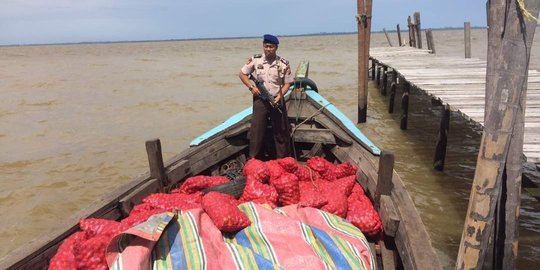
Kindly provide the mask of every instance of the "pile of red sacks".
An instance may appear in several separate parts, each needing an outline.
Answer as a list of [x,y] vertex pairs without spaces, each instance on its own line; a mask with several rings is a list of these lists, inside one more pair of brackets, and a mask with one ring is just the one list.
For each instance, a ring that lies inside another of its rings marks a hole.
[[300,165],[291,157],[264,162],[254,159],[249,160],[244,167],[243,173],[246,177],[246,185],[242,196],[238,201],[243,202],[250,201],[269,204],[273,207],[297,204],[301,206],[318,208],[344,218],[348,220],[365,234],[371,237],[378,237],[382,232],[382,227],[379,215],[375,210],[370,200],[365,194],[362,188],[356,181],[357,168],[349,163],[335,165],[320,157],[314,157],[309,159],[306,166]]
[[347,219],[369,237],[379,237],[383,231],[379,216],[360,185],[356,181],[357,168],[349,163],[335,165],[320,157],[313,157],[307,161],[307,166],[300,165],[291,157],[264,162],[253,158],[244,165],[243,173],[246,177],[246,184],[243,194],[239,200],[229,195],[213,192],[203,195],[203,190],[230,181],[226,176],[196,176],[188,178],[178,189],[172,190],[170,194],[160,193],[153,194],[145,198],[142,203],[134,207],[129,216],[120,222],[102,219],[86,219],[80,221],[81,231],[74,234],[64,241],[51,261],[48,269],[107,269],[105,254],[106,248],[113,236],[129,228],[145,221],[154,214],[178,210],[186,210],[202,207],[219,229],[225,232],[235,232],[248,226],[252,223],[236,206],[241,203],[251,201],[257,203],[270,205],[272,208],[294,204],[306,207],[314,207]]

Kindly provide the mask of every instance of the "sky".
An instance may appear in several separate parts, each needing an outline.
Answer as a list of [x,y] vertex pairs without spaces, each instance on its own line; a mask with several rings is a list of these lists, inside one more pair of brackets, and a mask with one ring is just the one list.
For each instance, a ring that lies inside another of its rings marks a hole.
[[[251,37],[271,33],[277,35],[288,35],[343,32],[357,32],[355,17],[357,13],[357,0],[150,0],[0,0],[0,45],[118,41],[237,37]],[[373,0],[372,31],[394,30],[399,22],[401,30],[406,28],[407,18],[417,11],[421,13],[421,28],[463,27],[463,23],[467,21],[473,26],[486,26],[486,12],[485,1],[478,0]]]

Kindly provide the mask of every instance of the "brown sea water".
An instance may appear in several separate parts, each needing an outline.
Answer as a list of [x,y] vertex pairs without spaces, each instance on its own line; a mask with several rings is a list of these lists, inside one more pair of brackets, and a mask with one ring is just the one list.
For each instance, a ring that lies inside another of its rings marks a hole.
[[[259,38],[218,40],[7,47],[0,47],[0,220],[0,257],[55,228],[59,222],[147,169],[144,140],[160,137],[165,160],[186,147],[192,139],[239,111],[251,105],[250,94],[237,77],[238,71],[251,55],[262,52]],[[396,167],[420,212],[442,261],[449,268],[454,264],[461,235],[480,137],[477,127],[452,113],[446,170],[440,173],[430,168],[438,127],[438,107],[432,106],[429,99],[413,92],[409,130],[399,130],[399,114],[387,114],[387,101],[371,86],[368,109],[368,122],[359,126],[379,147],[396,152]],[[320,92],[355,122],[357,111],[357,35],[328,35],[322,36],[282,37],[278,53],[290,60],[294,69],[301,60],[310,60],[310,76],[319,86]],[[540,250],[540,219],[538,202],[524,193],[522,204],[520,251],[520,269],[540,262],[537,255]],[[433,32],[437,54],[463,57],[463,30]],[[472,30],[472,57],[485,59],[487,47],[485,30]],[[539,37],[537,32],[531,60],[531,68],[540,69]],[[373,34],[372,47],[388,46],[384,34]],[[396,45],[395,33],[389,33]]]

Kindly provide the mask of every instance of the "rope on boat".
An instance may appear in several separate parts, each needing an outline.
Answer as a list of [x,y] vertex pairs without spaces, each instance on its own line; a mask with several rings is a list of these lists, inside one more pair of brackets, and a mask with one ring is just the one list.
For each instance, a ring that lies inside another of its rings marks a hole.
[[314,182],[312,169],[308,166],[304,165],[302,165],[308,169],[311,182],[316,189],[319,190],[319,189],[315,182]]
[[329,103],[318,109],[318,110],[308,117],[303,121],[299,124],[295,126],[295,127],[291,133],[291,136],[294,136],[294,132],[302,125],[306,122],[310,120],[321,112],[324,108],[330,104],[331,103]]

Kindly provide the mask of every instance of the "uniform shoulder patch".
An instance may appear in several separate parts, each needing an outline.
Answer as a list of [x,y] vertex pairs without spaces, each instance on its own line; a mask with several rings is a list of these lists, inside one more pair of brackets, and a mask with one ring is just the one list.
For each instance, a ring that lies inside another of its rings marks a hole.
[[262,54],[256,54],[252,57],[255,58],[261,58],[262,56]]
[[288,65],[289,63],[290,62],[286,59],[282,57],[280,57],[280,60],[283,64]]

